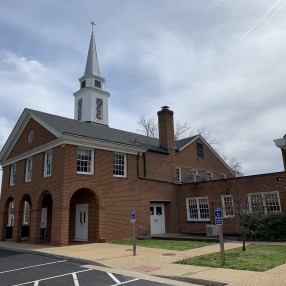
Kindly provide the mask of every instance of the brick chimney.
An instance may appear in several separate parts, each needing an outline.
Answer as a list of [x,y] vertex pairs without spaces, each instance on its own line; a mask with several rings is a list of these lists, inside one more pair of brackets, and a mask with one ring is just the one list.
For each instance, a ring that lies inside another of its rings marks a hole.
[[163,106],[161,110],[157,113],[158,115],[159,136],[159,142],[161,147],[171,152],[171,148],[175,145],[174,142],[174,130],[173,115],[173,111],[169,110],[169,106]]

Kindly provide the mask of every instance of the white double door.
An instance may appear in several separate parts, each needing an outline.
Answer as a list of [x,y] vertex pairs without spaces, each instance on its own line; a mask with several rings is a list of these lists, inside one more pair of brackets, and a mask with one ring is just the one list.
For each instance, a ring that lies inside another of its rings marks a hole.
[[150,220],[151,230],[151,234],[160,234],[165,233],[165,221],[164,204],[158,204],[152,203],[154,204],[150,204]]
[[76,207],[76,213],[75,232],[75,241],[88,241],[88,204],[77,204]]

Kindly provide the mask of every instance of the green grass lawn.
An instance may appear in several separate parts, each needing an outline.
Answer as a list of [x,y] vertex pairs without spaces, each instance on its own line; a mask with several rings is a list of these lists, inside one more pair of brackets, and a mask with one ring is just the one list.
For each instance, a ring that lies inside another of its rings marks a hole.
[[[255,271],[260,271],[262,272],[280,265],[286,263],[286,246],[260,245],[251,245],[246,247],[246,251],[243,252],[241,247],[229,250],[225,252],[226,262],[225,268]],[[220,252],[186,259],[176,262],[177,264],[183,264],[203,266],[216,267],[221,268],[221,257]]]
[[[173,250],[182,251],[190,249],[199,248],[199,247],[208,246],[217,243],[209,242],[188,241],[164,240],[151,239],[145,240],[140,240],[136,239],[136,245],[142,247],[157,248],[162,249]],[[111,241],[107,243],[126,245],[133,245],[133,242],[131,238],[130,240],[127,240]]]

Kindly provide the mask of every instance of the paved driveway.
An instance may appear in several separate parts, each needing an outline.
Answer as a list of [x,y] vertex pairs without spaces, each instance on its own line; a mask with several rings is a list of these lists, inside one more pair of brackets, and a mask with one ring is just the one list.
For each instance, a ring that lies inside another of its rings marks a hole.
[[167,285],[118,274],[113,274],[109,272],[109,268],[105,268],[105,271],[101,271],[83,267],[83,263],[70,261],[65,259],[59,259],[42,255],[21,252],[13,250],[4,249],[0,249],[0,285],[3,286],[18,286],[22,285],[35,286],[49,286],[47,285],[59,286],[63,285],[68,286],[72,285],[76,286],[109,285],[132,285],[137,286],[150,285],[154,286]]

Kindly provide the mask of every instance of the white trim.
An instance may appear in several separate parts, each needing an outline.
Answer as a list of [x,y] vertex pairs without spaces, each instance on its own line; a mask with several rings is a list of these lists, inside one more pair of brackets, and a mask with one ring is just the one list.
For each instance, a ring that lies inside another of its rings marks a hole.
[[[226,218],[234,218],[234,211],[233,196],[231,195],[221,195],[222,204],[223,212],[223,217]],[[233,213],[233,215],[227,215],[225,209],[225,203],[224,199],[225,197],[229,197],[231,198]]]
[[25,109],[20,117],[17,122],[15,126],[7,140],[0,154],[0,162],[2,162],[6,160],[19,138],[22,134],[29,121],[31,118],[41,125],[58,138],[61,137],[61,133],[57,131],[33,114],[27,109]]
[[14,186],[15,185],[16,173],[16,165],[15,163],[11,165],[10,170],[10,186]]
[[[52,174],[52,164],[53,160],[52,159],[53,155],[53,151],[51,150],[49,150],[45,152],[44,161],[44,172],[43,177],[46,178],[51,176]],[[50,174],[47,174],[48,169],[47,160],[48,154],[51,154],[51,161]]]
[[252,206],[251,199],[251,195],[261,195],[262,199],[263,206],[264,210],[264,215],[268,214],[273,212],[268,212],[266,206],[265,195],[273,194],[277,195],[278,203],[280,211],[275,211],[282,213],[281,205],[280,200],[279,191],[271,191],[269,192],[261,192],[249,193],[247,194],[248,198],[249,210],[251,214],[252,212]]
[[[204,196],[206,197],[194,197],[186,198],[187,217],[187,221],[210,221],[210,217],[209,206],[208,196]],[[199,200],[201,199],[207,199],[208,208],[208,212],[209,216],[208,218],[201,218],[201,215],[199,205]],[[198,213],[198,218],[192,218],[190,217],[189,200],[196,200],[197,207]]]
[[59,146],[69,145],[80,146],[86,148],[98,149],[103,150],[134,155],[141,154],[148,150],[141,147],[132,146],[124,144],[104,141],[102,140],[77,136],[68,135],[64,134],[62,138],[59,138],[41,146],[35,148],[27,152],[21,154],[5,161],[1,162],[2,167],[9,165],[38,154],[49,150]]
[[124,157],[124,175],[115,175],[114,172],[114,161],[113,164],[113,177],[116,177],[127,178],[127,158],[126,154],[118,153],[114,152],[113,155],[113,161],[114,159],[114,155],[120,155]]
[[[77,174],[92,175],[94,175],[94,150],[89,148],[86,148],[78,147],[77,152],[77,163],[78,161],[78,154],[79,150],[87,151],[91,151],[91,157],[90,166],[90,170],[89,172],[77,171]],[[77,166],[78,168],[78,165]]]
[[[27,158],[26,161],[25,177],[25,182],[30,182],[32,179],[33,162],[33,158],[31,157],[29,158]],[[29,168],[30,166],[30,170]]]
[[181,167],[176,167],[176,181],[177,183],[181,183],[182,182],[181,171]]

